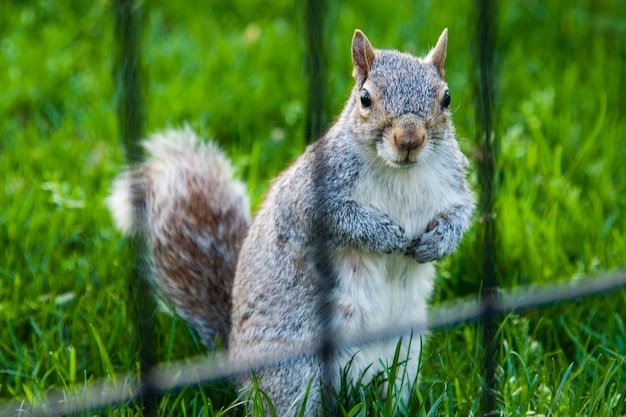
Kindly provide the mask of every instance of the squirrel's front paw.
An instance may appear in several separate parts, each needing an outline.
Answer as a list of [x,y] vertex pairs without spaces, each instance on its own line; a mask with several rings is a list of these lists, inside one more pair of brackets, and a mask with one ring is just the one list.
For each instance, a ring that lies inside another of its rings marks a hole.
[[406,254],[412,258],[419,263],[425,263],[433,261],[439,259],[437,248],[430,244],[429,243],[430,239],[424,239],[424,234],[418,238],[411,241],[407,249]]
[[444,216],[430,222],[427,227],[426,231],[422,235],[410,242],[406,254],[414,259],[419,263],[425,263],[437,260],[453,252],[461,239],[462,233],[452,225],[448,218]]
[[406,251],[410,242],[405,233],[404,229],[398,224],[386,216],[383,216],[382,223],[382,229],[383,233],[380,234],[381,240],[379,250],[382,253],[402,252]]

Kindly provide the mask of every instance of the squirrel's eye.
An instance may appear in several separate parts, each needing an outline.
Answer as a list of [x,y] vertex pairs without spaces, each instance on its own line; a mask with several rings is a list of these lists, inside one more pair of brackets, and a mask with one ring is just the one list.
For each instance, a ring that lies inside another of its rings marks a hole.
[[448,89],[444,93],[441,104],[442,104],[442,106],[446,108],[450,105],[451,99]]
[[371,105],[371,97],[369,92],[365,89],[363,89],[361,93],[360,101],[363,106],[366,107],[370,107]]

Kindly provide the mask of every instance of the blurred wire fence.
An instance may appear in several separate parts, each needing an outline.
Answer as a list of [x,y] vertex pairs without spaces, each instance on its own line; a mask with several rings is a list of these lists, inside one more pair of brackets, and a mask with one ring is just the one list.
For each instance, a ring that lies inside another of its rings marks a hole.
[[485,388],[482,393],[482,413],[486,416],[496,414],[495,373],[497,364],[494,359],[498,343],[498,337],[495,311],[499,301],[496,259],[496,229],[494,208],[496,197],[496,167],[495,163],[497,139],[493,127],[493,108],[496,71],[494,67],[495,22],[496,18],[495,2],[491,0],[476,0],[477,14],[474,59],[476,92],[475,96],[476,108],[477,142],[480,146],[482,158],[478,164],[478,177],[480,185],[480,210],[483,230],[481,299],[483,303],[482,326],[482,342],[485,347],[482,363],[482,377],[485,382]]
[[[134,374],[121,374],[86,385],[53,393],[37,400],[36,405],[14,402],[0,404],[0,415],[5,416],[19,415],[36,417],[73,415],[135,401],[143,401],[147,391],[153,395],[176,392],[186,387],[194,387],[208,382],[221,380],[245,371],[251,366],[257,368],[268,367],[289,359],[318,354],[317,350],[295,350],[278,352],[267,356],[262,362],[238,368],[227,365],[219,356],[201,357],[155,365],[141,374],[140,379]],[[598,296],[626,287],[626,271],[586,277],[575,281],[500,292],[497,301],[487,306],[479,298],[467,300],[453,300],[432,310],[427,323],[423,321],[413,321],[394,328],[385,327],[364,335],[357,340],[343,340],[336,342],[336,346],[358,346],[382,340],[402,337],[412,330],[416,332],[428,328],[431,332],[464,323],[521,312],[530,309],[537,309],[559,303],[576,301],[586,297]]]
[[[159,395],[175,392],[184,388],[223,379],[245,371],[251,367],[260,368],[308,355],[324,355],[324,351],[344,346],[357,346],[386,339],[399,338],[411,332],[432,331],[472,321],[479,321],[483,326],[482,334],[485,351],[481,373],[485,382],[481,411],[486,417],[496,411],[494,370],[497,366],[497,320],[504,315],[599,295],[626,287],[626,271],[590,276],[570,282],[504,291],[498,290],[496,268],[495,228],[493,210],[496,197],[496,140],[492,127],[493,111],[492,107],[496,76],[494,68],[495,6],[493,0],[476,0],[477,13],[474,64],[476,76],[477,140],[481,148],[481,161],[478,175],[481,188],[481,215],[483,231],[483,282],[481,295],[471,300],[456,300],[434,308],[427,321],[407,321],[404,325],[392,328],[386,327],[364,335],[357,340],[326,340],[318,350],[298,350],[278,352],[264,358],[262,362],[239,368],[228,366],[220,356],[202,357],[157,365],[153,352],[155,339],[152,333],[156,305],[144,302],[152,299],[142,274],[148,269],[143,265],[145,242],[136,245],[134,277],[128,292],[135,298],[129,301],[135,313],[138,372],[117,375],[78,387],[55,391],[31,404],[15,402],[0,403],[0,416],[60,416],[77,414],[135,401],[147,416],[156,415]],[[126,149],[127,158],[131,164],[142,161],[138,144],[143,135],[144,118],[142,101],[140,5],[133,0],[114,0],[116,27],[116,98],[121,140]],[[317,137],[323,128],[324,50],[322,25],[327,0],[307,0],[304,8],[307,36],[307,72],[309,90],[319,94],[310,94],[307,111],[306,136],[310,139]],[[320,273],[330,273],[325,249],[321,246],[317,252]]]

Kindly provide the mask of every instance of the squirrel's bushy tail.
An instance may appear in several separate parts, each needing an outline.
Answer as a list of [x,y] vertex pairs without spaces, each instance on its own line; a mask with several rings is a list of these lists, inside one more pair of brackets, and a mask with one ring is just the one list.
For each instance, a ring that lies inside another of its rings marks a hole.
[[148,153],[146,160],[135,169],[121,173],[114,181],[107,203],[117,226],[123,233],[147,238],[152,278],[161,291],[174,303],[179,314],[196,329],[207,346],[212,347],[216,334],[220,337],[223,347],[227,344],[230,327],[231,292],[239,251],[250,224],[249,205],[244,185],[233,178],[231,164],[223,153],[212,143],[202,143],[189,127],[153,135],[142,144]]

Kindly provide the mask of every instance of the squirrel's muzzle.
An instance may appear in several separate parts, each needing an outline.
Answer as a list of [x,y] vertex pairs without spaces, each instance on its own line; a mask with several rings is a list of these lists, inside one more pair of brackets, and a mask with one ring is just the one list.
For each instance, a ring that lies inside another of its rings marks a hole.
[[402,160],[411,160],[419,154],[426,145],[427,139],[427,129],[422,121],[415,120],[415,116],[410,115],[399,118],[395,120],[389,132],[388,141],[389,139],[389,145],[395,154]]

